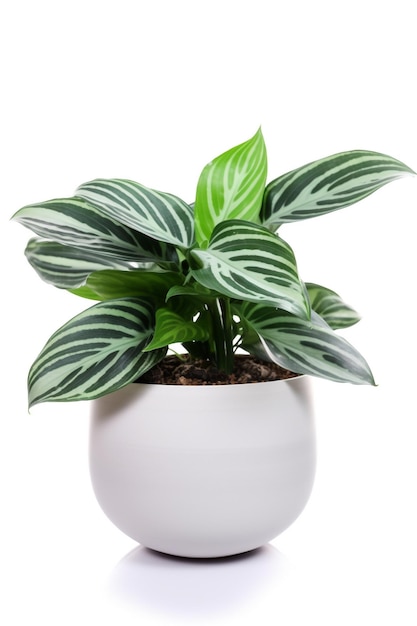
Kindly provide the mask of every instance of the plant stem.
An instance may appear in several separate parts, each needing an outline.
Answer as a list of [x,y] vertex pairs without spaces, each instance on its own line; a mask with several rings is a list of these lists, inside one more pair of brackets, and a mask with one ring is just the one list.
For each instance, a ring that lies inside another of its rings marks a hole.
[[218,369],[228,374],[232,372],[234,364],[234,360],[233,341],[234,337],[233,328],[233,322],[230,304],[230,300],[226,298],[218,298],[210,305],[209,309],[211,314],[213,334],[213,346],[216,365]]

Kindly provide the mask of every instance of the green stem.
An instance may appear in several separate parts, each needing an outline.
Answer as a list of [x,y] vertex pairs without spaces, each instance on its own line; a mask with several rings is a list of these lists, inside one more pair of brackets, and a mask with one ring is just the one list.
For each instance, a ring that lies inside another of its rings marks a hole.
[[234,361],[233,341],[234,337],[233,328],[233,322],[230,304],[230,300],[226,298],[218,298],[210,305],[209,309],[211,314],[213,335],[213,348],[217,368],[222,371],[229,374],[233,371]]

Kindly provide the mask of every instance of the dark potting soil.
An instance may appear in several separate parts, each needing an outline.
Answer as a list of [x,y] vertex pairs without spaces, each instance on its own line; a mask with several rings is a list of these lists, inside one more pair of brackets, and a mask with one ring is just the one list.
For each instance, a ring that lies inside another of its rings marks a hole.
[[222,372],[206,361],[192,361],[187,357],[183,360],[175,356],[168,356],[142,376],[136,382],[143,383],[177,385],[221,385],[266,382],[292,378],[298,375],[275,364],[263,361],[249,355],[236,355],[233,372],[229,375]]

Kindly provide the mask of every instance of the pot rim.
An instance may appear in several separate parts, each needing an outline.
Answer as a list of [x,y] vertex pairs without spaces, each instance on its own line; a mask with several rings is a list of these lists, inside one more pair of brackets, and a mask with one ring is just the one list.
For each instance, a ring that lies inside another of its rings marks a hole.
[[145,382],[133,381],[120,389],[131,385],[170,388],[182,388],[186,389],[193,388],[228,388],[251,387],[261,385],[267,385],[281,383],[290,383],[297,380],[304,379],[309,379],[312,377],[307,374],[294,374],[294,376],[280,379],[265,381],[257,381],[242,383],[228,383],[206,384],[195,384],[187,385],[168,383]]

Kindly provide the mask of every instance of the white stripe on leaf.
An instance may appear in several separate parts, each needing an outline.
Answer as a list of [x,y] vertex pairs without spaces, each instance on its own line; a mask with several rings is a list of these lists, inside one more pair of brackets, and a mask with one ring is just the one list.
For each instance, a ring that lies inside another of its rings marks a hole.
[[191,269],[194,279],[205,287],[232,298],[252,302],[263,302],[272,306],[277,306],[305,318],[309,318],[309,303],[305,293],[305,289],[298,276],[294,255],[289,245],[263,227],[240,220],[230,220],[215,227],[210,244],[206,250],[193,249],[190,254]]
[[[339,382],[346,382],[354,384],[375,384],[369,365],[358,351],[343,338],[337,335],[318,314],[313,311],[309,322],[277,309],[249,303],[241,306],[236,305],[236,311],[250,331],[249,336],[253,335],[253,330],[257,334],[264,354],[272,361],[296,373],[307,374]],[[252,352],[256,352],[256,344],[251,337],[251,343],[245,344],[245,339],[242,346]]]
[[250,140],[235,147],[222,154],[209,163],[203,170],[198,181],[195,206],[196,239],[201,244],[209,240],[215,226],[224,220],[233,219],[242,219],[254,222],[258,221],[265,186],[267,170],[267,162],[266,149],[260,128]]
[[192,245],[194,238],[194,223],[193,212],[190,206],[174,195],[153,190],[133,181],[118,179],[97,179],[80,186],[76,193],[109,217],[133,229],[150,237],[181,247],[187,248]]
[[415,174],[408,166],[394,158],[376,152],[357,150],[337,154],[315,161],[281,176],[269,183],[265,190],[261,216],[263,224],[272,230],[284,223],[311,218],[349,206],[371,194],[387,183],[402,177]]
[[39,236],[64,245],[77,247],[126,261],[159,261],[171,263],[176,263],[178,259],[177,253],[173,247],[162,242],[157,241],[122,224],[80,198],[64,198],[26,206],[19,210],[12,218],[29,228]]
[[30,406],[44,401],[67,401],[92,399],[114,391],[133,381],[164,357],[165,349],[144,354],[143,350],[149,342],[154,328],[154,315],[153,308],[148,301],[131,298],[125,298],[96,304],[73,318],[52,335],[31,367],[28,380]]

